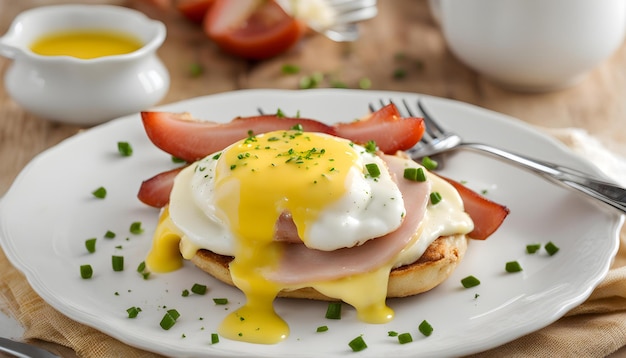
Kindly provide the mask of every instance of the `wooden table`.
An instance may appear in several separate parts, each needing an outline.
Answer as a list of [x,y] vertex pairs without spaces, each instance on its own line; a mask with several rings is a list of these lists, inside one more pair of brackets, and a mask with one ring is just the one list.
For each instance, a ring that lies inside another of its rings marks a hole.
[[[252,63],[223,54],[205,37],[200,29],[184,20],[178,13],[157,11],[138,1],[111,0],[103,1],[84,0],[72,2],[107,3],[139,8],[152,17],[164,21],[168,29],[168,36],[159,54],[172,75],[171,88],[162,104],[198,96],[240,89],[257,88],[274,88],[297,89],[299,77],[321,71],[329,78],[340,80],[352,88],[357,88],[359,80],[366,77],[371,80],[371,89],[415,92],[460,100],[511,115],[529,123],[549,127],[578,127],[586,130],[615,152],[626,156],[626,44],[575,87],[555,92],[536,94],[512,92],[495,86],[459,62],[449,51],[436,24],[432,18],[425,0],[379,0],[379,16],[361,25],[361,39],[355,43],[345,44],[335,43],[320,35],[310,35],[291,51],[271,60]],[[54,123],[27,113],[14,102],[0,85],[0,195],[5,193],[18,173],[34,156],[79,131],[81,127]],[[14,17],[20,12],[43,3],[36,0],[8,1],[0,0],[0,33],[5,33]],[[296,64],[302,69],[299,75],[286,76],[280,72],[283,64]],[[203,65],[204,71],[198,78],[189,75],[189,66],[197,63]],[[0,57],[0,76],[4,75],[12,61]],[[406,75],[398,79],[393,73],[401,68]],[[44,2],[47,4],[64,2],[55,0]],[[328,80],[322,86],[330,86]]]

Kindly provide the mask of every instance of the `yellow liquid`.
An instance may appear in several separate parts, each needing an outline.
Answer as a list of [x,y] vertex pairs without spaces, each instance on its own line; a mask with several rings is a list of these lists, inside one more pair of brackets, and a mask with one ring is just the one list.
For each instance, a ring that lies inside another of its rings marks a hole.
[[42,37],[32,43],[30,47],[33,52],[40,55],[49,56],[70,56],[82,59],[91,59],[100,57],[118,55],[130,53],[137,50],[143,46],[142,42],[138,39],[128,34],[119,32],[104,30],[81,30],[77,31],[65,31],[53,33]]

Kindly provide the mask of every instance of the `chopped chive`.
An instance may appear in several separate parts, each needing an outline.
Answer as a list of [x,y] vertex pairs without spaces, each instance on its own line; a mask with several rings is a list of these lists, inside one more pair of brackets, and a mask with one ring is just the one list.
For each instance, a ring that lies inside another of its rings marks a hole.
[[85,241],[85,246],[88,252],[90,253],[94,253],[96,250],[96,238],[90,238]]
[[139,234],[143,233],[142,223],[140,222],[133,222],[130,226],[130,228],[129,229],[132,234]]
[[322,80],[323,80],[324,76],[322,73],[317,72],[309,76],[305,76],[300,79],[299,84],[299,88],[302,89],[309,89],[313,88],[318,87]]
[[123,271],[124,269],[124,258],[123,256],[119,256],[113,255],[112,258],[112,267],[113,271],[118,272]]
[[127,157],[132,155],[133,151],[132,146],[127,142],[118,142],[117,145],[119,154],[122,156]]
[[557,247],[554,243],[550,242],[548,242],[544,247],[547,252],[551,257],[559,251],[559,247]]
[[441,195],[437,192],[432,192],[430,195],[430,200],[433,205],[438,204],[442,199]]
[[361,351],[367,348],[367,345],[364,340],[362,336],[358,336],[349,342],[349,345],[351,349],[355,352]]
[[193,63],[191,64],[190,64],[188,69],[189,73],[190,76],[194,78],[199,77],[203,74],[204,70],[202,65],[198,63]]
[[379,177],[381,173],[380,170],[380,169],[376,163],[369,163],[364,165],[368,173],[371,177],[375,178]]
[[105,198],[107,194],[107,190],[103,187],[100,187],[98,188],[92,192],[92,195],[97,198],[99,199],[103,199]]
[[205,294],[207,290],[207,287],[208,286],[195,283],[192,287],[191,289],[191,293],[192,292],[199,295],[203,295]]
[[188,297],[190,293],[190,291],[186,289],[184,289],[181,294],[182,297]]
[[213,155],[212,159],[214,160],[218,160],[220,158],[221,154],[221,152],[218,153],[214,154],[216,155]]
[[160,326],[165,330],[169,330],[176,322],[176,321],[180,316],[180,314],[174,309],[169,309],[165,314],[160,323]]
[[425,168],[429,170],[433,170],[437,169],[438,165],[438,162],[434,160],[427,156],[422,158],[422,164]]
[[480,285],[480,280],[475,277],[471,275],[466,277],[461,280],[461,284],[462,284],[464,288],[469,288],[474,287]]
[[91,266],[92,265],[87,264],[85,265],[81,265],[80,268],[80,273],[82,278],[85,279],[89,279],[91,278],[93,274],[93,270]]
[[277,108],[276,115],[276,117],[281,118],[285,118],[286,116],[284,112],[281,110],[283,109]]
[[126,310],[128,314],[128,318],[136,318],[141,310],[141,308],[133,306],[134,307],[131,307]]
[[423,169],[421,168],[417,168],[411,167],[413,168],[406,168],[405,167],[403,176],[404,178],[409,180],[422,182],[426,181],[426,177]]
[[398,68],[394,70],[393,74],[393,78],[396,79],[401,79],[406,77],[407,73],[405,69],[401,68]]
[[342,302],[329,302],[325,316],[325,318],[330,319],[341,319]]
[[137,272],[143,273],[146,268],[146,266],[145,261],[143,261],[138,265],[137,270]]
[[398,336],[398,332],[394,331],[388,331],[388,336],[393,337],[394,337]]
[[284,74],[296,74],[300,72],[300,67],[296,65],[290,64],[284,64],[281,69],[281,72]]
[[530,244],[526,246],[526,250],[528,254],[533,254],[537,252],[541,248],[541,244]]
[[304,130],[302,124],[299,123],[297,124],[290,128],[293,130],[302,132]]
[[174,163],[182,163],[187,162],[183,159],[179,158],[175,156],[171,156],[171,161]]
[[348,86],[345,82],[338,80],[333,80],[330,85],[331,85],[332,88],[348,88]]
[[367,89],[371,88],[372,84],[371,80],[369,79],[370,78],[364,77],[360,79],[359,78],[358,87],[361,89]]
[[413,339],[410,333],[406,332],[408,333],[403,333],[398,335],[398,340],[400,344],[404,344],[409,343],[413,341]]
[[403,177],[406,179],[413,181],[417,181],[417,168],[405,168],[404,170]]
[[328,331],[328,326],[325,325],[317,327],[316,332],[324,332]]
[[113,232],[109,230],[105,233],[104,237],[108,239],[110,239],[115,238],[116,234]]
[[505,271],[511,273],[518,272],[522,271],[522,268],[518,261],[510,261],[505,264]]
[[418,329],[423,335],[428,337],[429,336],[431,335],[433,331],[433,327],[430,324],[430,323],[425,320],[423,320],[418,327]]
[[214,303],[217,305],[225,305],[229,302],[227,298],[213,298]]
[[377,146],[375,141],[371,140],[369,140],[365,145],[364,147],[368,153],[375,153],[377,149]]
[[215,344],[219,343],[219,335],[216,333],[212,333],[211,336],[211,344]]

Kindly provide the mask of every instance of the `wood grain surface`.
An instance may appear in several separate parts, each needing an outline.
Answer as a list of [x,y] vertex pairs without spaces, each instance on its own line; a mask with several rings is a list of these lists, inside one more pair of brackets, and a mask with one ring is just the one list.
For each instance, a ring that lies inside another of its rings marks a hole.
[[[274,88],[297,89],[300,78],[317,72],[325,73],[327,80],[320,85],[326,88],[338,80],[352,88],[357,88],[360,79],[367,78],[371,80],[371,89],[416,92],[464,101],[516,117],[529,123],[550,127],[581,127],[602,140],[606,146],[618,153],[626,156],[626,46],[622,46],[618,51],[576,86],[564,90],[537,94],[512,92],[494,85],[459,62],[449,51],[439,29],[430,14],[426,0],[395,0],[379,1],[379,15],[361,25],[361,38],[355,43],[335,43],[320,35],[309,35],[298,46],[274,59],[261,62],[249,62],[223,54],[205,37],[200,28],[187,22],[175,11],[166,11],[150,7],[141,1],[119,1],[71,1],[90,3],[106,3],[137,8],[166,23],[168,31],[167,39],[158,53],[168,68],[172,77],[171,87],[162,104],[203,95],[248,88]],[[79,131],[80,127],[51,122],[26,112],[8,96],[4,86],[0,86],[0,195],[5,192],[21,169],[37,154]],[[16,14],[29,8],[64,1],[22,0],[18,1],[0,0],[0,33],[5,33]],[[301,68],[300,74],[287,76],[280,71],[284,64],[295,64]],[[188,68],[193,64],[201,64],[204,70],[200,76],[192,77]],[[12,63],[10,59],[0,58],[0,79]],[[400,70],[405,74],[401,79],[393,74]]]

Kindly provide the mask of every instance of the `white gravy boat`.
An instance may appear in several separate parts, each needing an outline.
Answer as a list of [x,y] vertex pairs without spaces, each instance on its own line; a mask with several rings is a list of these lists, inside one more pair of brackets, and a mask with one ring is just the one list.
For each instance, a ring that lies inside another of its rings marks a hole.
[[[8,93],[18,104],[30,112],[41,117],[61,122],[91,126],[124,115],[141,111],[159,102],[166,95],[170,82],[169,73],[155,53],[166,37],[166,30],[163,23],[150,19],[138,11],[118,6],[96,5],[59,5],[40,7],[25,11],[16,17],[7,33],[0,38],[0,55],[14,60],[5,74],[4,82]],[[65,56],[45,56],[34,53],[30,48],[31,44],[42,36],[61,31],[79,30],[109,30],[123,32],[135,37],[144,44],[141,48],[131,53],[87,59]]]

